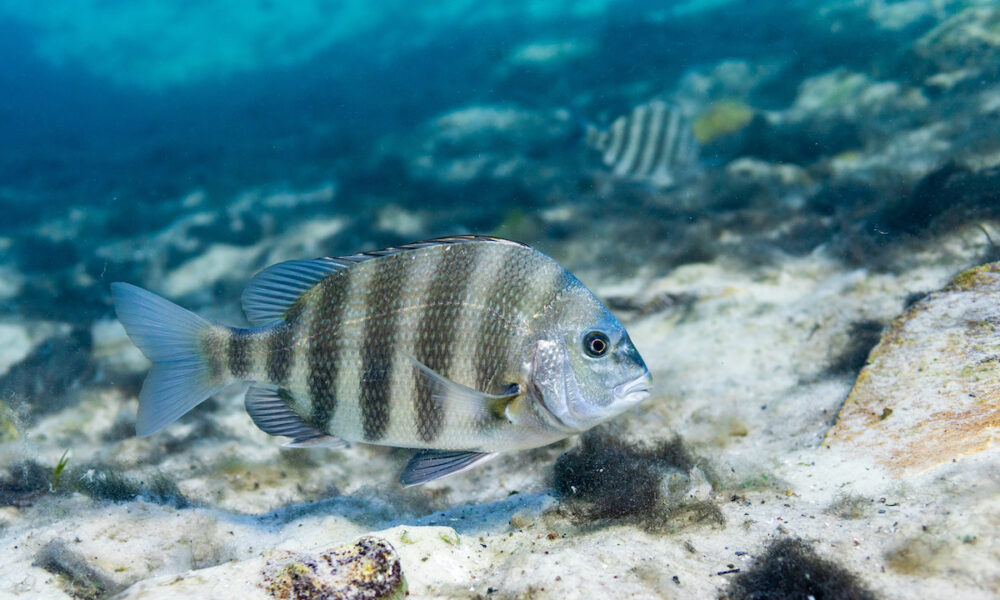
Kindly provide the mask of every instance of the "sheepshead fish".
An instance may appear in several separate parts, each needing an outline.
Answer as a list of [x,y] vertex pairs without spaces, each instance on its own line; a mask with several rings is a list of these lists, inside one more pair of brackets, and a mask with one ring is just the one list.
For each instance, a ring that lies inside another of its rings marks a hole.
[[526,245],[492,237],[456,236],[342,257],[282,262],[254,276],[241,299],[252,328],[231,327],[212,322],[127,282],[111,284],[117,315],[131,339],[153,363],[141,390],[136,435],[148,437],[182,416],[207,398],[235,381],[253,381],[245,397],[245,407],[257,427],[272,435],[289,437],[288,446],[336,446],[352,441],[417,449],[400,478],[405,485],[417,484],[466,470],[503,452],[542,446],[588,429],[632,407],[648,395],[650,374],[622,325],[592,293],[556,261]]
[[698,159],[698,144],[689,120],[675,107],[658,100],[635,107],[629,114],[618,117],[607,130],[602,130],[588,124],[586,131],[586,142],[588,147],[601,153],[602,161],[617,177],[650,184],[657,187],[667,187],[675,184],[681,176],[688,174],[696,168]]

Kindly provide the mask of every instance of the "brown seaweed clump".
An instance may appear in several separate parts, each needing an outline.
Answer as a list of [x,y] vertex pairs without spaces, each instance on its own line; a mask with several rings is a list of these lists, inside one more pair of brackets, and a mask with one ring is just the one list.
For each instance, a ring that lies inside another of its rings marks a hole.
[[324,552],[316,556],[292,555],[292,559],[264,572],[264,588],[277,600],[398,600],[406,595],[406,585],[399,558],[394,549],[387,541],[367,535],[352,544]]

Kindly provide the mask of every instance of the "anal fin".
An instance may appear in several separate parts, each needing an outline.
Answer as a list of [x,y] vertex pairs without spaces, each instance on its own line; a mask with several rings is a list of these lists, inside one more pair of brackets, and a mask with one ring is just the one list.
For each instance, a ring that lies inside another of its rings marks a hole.
[[498,453],[494,452],[485,453],[481,452],[461,451],[420,450],[409,461],[400,478],[400,483],[407,486],[416,485],[465,471],[496,457]]
[[245,407],[254,423],[263,431],[274,436],[283,436],[293,438],[282,446],[296,448],[319,447],[338,447],[347,445],[344,440],[318,430],[307,423],[291,409],[282,397],[280,388],[269,384],[255,383],[248,389],[245,398]]

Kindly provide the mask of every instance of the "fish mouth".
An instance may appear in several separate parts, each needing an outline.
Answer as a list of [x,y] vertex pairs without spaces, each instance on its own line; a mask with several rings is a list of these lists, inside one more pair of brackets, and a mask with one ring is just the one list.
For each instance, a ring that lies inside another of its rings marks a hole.
[[614,396],[618,401],[633,404],[640,402],[650,396],[649,389],[652,378],[648,370],[640,376],[628,382],[619,385],[614,388]]

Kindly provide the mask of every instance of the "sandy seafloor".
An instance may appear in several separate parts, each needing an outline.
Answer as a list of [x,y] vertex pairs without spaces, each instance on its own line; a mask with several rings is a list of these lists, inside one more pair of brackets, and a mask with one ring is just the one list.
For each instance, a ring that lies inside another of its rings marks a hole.
[[[115,201],[50,203],[44,211],[18,205],[45,197],[44,173],[10,179],[0,194],[9,221],[0,232],[0,596],[31,598],[267,598],[265,563],[280,549],[313,554],[374,533],[397,549],[411,598],[742,597],[728,586],[778,539],[801,538],[880,598],[1000,597],[1000,454],[996,448],[1000,337],[990,336],[1000,319],[1000,285],[985,279],[972,296],[933,294],[963,270],[1000,259],[1000,11],[989,2],[831,2],[823,9],[793,4],[789,28],[807,25],[812,44],[798,55],[778,49],[692,52],[684,69],[608,69],[603,77],[580,75],[622,43],[622,34],[530,37],[488,56],[493,68],[478,76],[498,87],[552,81],[547,93],[502,95],[428,111],[409,127],[365,134],[340,148],[317,133],[286,140],[309,160],[293,174],[271,164],[238,183],[247,166],[205,183],[188,160],[170,188],[171,169],[147,155],[184,144],[166,135],[102,166],[156,165],[156,202],[146,202],[132,178]],[[131,280],[214,319],[240,325],[239,290],[256,271],[279,260],[354,252],[440,235],[474,231],[530,242],[563,263],[618,313],[655,378],[651,399],[601,429],[616,438],[650,446],[679,437],[697,465],[687,470],[656,464],[663,490],[656,505],[632,516],[587,519],[585,506],[558,496],[553,466],[579,439],[503,457],[465,474],[412,489],[396,483],[406,452],[357,444],[343,450],[290,450],[255,428],[242,408],[242,386],[227,390],[152,438],[133,437],[136,396],[148,364],[113,318],[106,289],[111,280]],[[614,180],[586,156],[574,134],[575,114],[606,120],[653,96],[667,97],[690,113],[702,142],[702,171],[666,191]],[[840,438],[828,434],[868,358],[865,383],[876,379],[900,401]],[[700,13],[640,11],[623,20],[654,54],[659,26],[676,33],[689,18],[702,25],[736,19],[723,4]],[[933,319],[908,345],[886,343],[891,369],[868,354],[899,315]],[[77,188],[66,158],[59,191],[102,189],[99,175]],[[884,458],[895,450],[916,456],[904,469]],[[967,344],[962,324],[974,323],[987,331]],[[966,367],[926,374],[937,358]],[[97,61],[95,67],[128,78],[127,68]],[[200,147],[212,169],[240,156],[218,159]],[[935,336],[954,324],[958,333],[939,345]],[[947,435],[919,437],[938,424]],[[639,50],[616,60],[641,61]],[[20,173],[7,156],[4,173]]]

